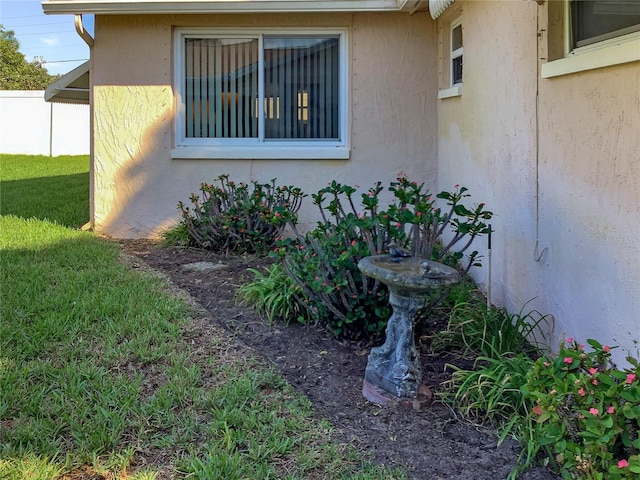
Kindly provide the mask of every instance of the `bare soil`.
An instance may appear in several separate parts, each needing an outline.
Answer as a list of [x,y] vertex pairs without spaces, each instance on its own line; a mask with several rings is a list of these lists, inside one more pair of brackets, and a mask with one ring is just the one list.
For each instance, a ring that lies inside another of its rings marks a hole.
[[[437,400],[437,392],[442,390],[441,384],[451,377],[447,364],[464,364],[465,360],[451,356],[434,356],[422,351],[424,381],[436,395],[434,403],[422,411],[401,407],[382,407],[365,399],[362,394],[362,382],[370,345],[338,340],[329,333],[318,328],[280,322],[270,324],[249,307],[238,304],[235,299],[236,288],[254,278],[248,268],[259,269],[270,264],[271,259],[251,256],[226,257],[198,249],[169,247],[160,247],[149,241],[122,241],[123,251],[168,277],[173,285],[184,291],[205,310],[208,321],[223,328],[234,341],[240,340],[277,367],[287,381],[312,401],[319,415],[329,420],[334,426],[341,441],[370,456],[376,464],[403,467],[411,479],[496,480],[506,478],[513,467],[520,448],[516,441],[508,439],[500,445],[491,430],[473,425],[460,419],[445,405]],[[559,478],[543,467],[533,467],[519,476],[523,480],[553,480]],[[197,262],[211,262],[219,268],[196,272],[188,266]]]

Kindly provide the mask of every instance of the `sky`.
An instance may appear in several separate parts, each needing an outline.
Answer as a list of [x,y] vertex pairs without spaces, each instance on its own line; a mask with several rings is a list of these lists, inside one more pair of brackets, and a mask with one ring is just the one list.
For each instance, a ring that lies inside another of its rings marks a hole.
[[[20,44],[20,51],[24,54],[27,61],[31,61],[36,57],[43,57],[45,61],[45,66],[50,74],[65,74],[85,61],[89,59],[89,48],[76,32],[73,15],[44,15],[40,0],[0,0],[0,22],[6,30],[13,30],[16,38]],[[83,15],[83,22],[87,31],[93,36],[93,16]]]

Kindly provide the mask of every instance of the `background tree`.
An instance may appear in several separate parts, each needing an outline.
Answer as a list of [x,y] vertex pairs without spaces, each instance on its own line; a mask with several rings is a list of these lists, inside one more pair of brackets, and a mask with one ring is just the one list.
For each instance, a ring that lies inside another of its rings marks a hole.
[[53,81],[59,77],[50,75],[44,66],[42,57],[35,59],[31,62],[28,62],[25,57],[19,50],[20,46],[13,30],[5,30],[4,26],[0,24],[0,90],[40,90],[44,89]]

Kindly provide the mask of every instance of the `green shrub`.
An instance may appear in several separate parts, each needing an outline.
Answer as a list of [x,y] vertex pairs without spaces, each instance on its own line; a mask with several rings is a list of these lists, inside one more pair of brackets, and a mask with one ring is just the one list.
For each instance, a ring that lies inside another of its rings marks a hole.
[[455,351],[464,356],[483,356],[494,359],[498,359],[505,354],[511,352],[521,352],[536,358],[540,355],[540,346],[532,343],[537,338],[543,338],[542,325],[547,322],[547,317],[535,311],[525,313],[511,314],[504,308],[487,307],[478,298],[455,304],[449,315],[449,320],[446,328],[435,334],[430,346],[431,352]]
[[509,437],[519,438],[524,448],[519,455],[519,463],[512,473],[511,478],[515,478],[518,472],[531,465],[537,451],[527,440],[532,437],[532,425],[529,406],[520,389],[526,381],[527,374],[533,366],[534,361],[527,353],[505,353],[500,357],[477,357],[473,370],[466,370],[452,366],[453,372],[450,380],[444,383],[445,391],[438,396],[464,417],[474,422],[491,426],[498,432],[500,442]]
[[200,195],[195,193],[189,197],[193,207],[187,207],[181,202],[177,205],[182,214],[182,221],[196,246],[219,252],[230,253],[266,253],[272,248],[277,237],[281,235],[287,223],[293,226],[297,225],[297,213],[304,195],[299,188],[291,186],[277,186],[273,178],[270,183],[263,184],[253,181],[251,186],[245,182],[237,183],[230,180],[228,175],[220,175],[217,179],[218,185],[202,183],[200,187]]
[[516,466],[508,478],[515,478],[536,459],[554,466],[564,479],[601,479],[624,480],[637,478],[640,471],[640,366],[637,359],[626,357],[631,367],[624,370],[617,369],[610,361],[610,347],[591,339],[587,341],[592,351],[570,338],[561,346],[558,355],[544,355],[537,345],[529,345],[523,335],[535,336],[546,317],[535,312],[510,316],[500,309],[483,310],[479,304],[475,309],[464,303],[453,310],[449,327],[434,338],[432,350],[439,351],[453,349],[466,356],[478,356],[471,370],[454,367],[451,379],[444,384],[446,390],[440,394],[442,399],[465,417],[477,422],[490,424],[497,430],[501,441],[510,436],[517,438],[523,446]]
[[294,318],[305,325],[308,321],[307,310],[301,307],[295,300],[295,296],[300,294],[299,288],[293,283],[281,264],[277,263],[268,268],[266,274],[254,269],[249,269],[255,275],[255,279],[240,286],[237,291],[236,298],[242,303],[250,305],[271,322],[276,318],[280,318],[287,322]]
[[[362,275],[356,265],[363,257],[383,253],[391,240],[410,250],[414,256],[455,264],[459,262],[476,237],[490,232],[490,227],[483,221],[491,218],[492,213],[484,209],[484,203],[470,208],[461,203],[469,195],[466,188],[456,187],[454,193],[442,192],[437,197],[445,201],[450,211],[444,213],[435,206],[435,200],[423,186],[399,176],[389,187],[395,198],[387,210],[379,210],[379,195],[384,189],[379,181],[362,195],[358,208],[354,199],[356,188],[335,181],[312,196],[314,204],[318,206],[322,220],[315,229],[293,239],[280,239],[275,250],[282,259],[284,267],[300,291],[295,297],[299,304],[308,310],[310,320],[327,326],[334,334],[353,339],[380,336],[391,313],[387,298],[386,287],[378,281]],[[472,252],[463,271],[479,264],[477,252]],[[451,240],[444,245],[441,241],[441,237],[447,226],[454,232]]]
[[190,234],[186,224],[184,222],[180,222],[167,230],[163,231],[161,235],[160,245],[164,247],[175,246],[181,247],[196,246]]
[[[282,264],[299,291],[294,298],[307,312],[311,322],[323,324],[336,335],[354,339],[381,335],[391,311],[388,304],[386,287],[378,281],[363,275],[356,266],[363,257],[382,251],[386,236],[377,219],[377,196],[381,189],[380,184],[375,185],[362,198],[363,213],[359,216],[352,199],[356,189],[333,182],[330,186],[313,195],[314,203],[319,207],[323,219],[315,229],[293,239],[280,239],[275,252],[282,258]],[[327,206],[323,204],[327,193],[333,197]],[[345,198],[350,207],[349,211],[344,209],[342,202]]]
[[532,443],[543,451],[548,460],[556,467],[563,478],[605,479],[609,480],[635,479],[640,476],[640,366],[637,359],[626,357],[632,367],[624,370],[618,369],[610,363],[610,347],[590,338],[587,342],[593,349],[587,352],[584,346],[570,338],[561,345],[557,356],[539,358],[529,372],[522,390],[524,397],[532,406],[532,416],[535,422]]
[[526,401],[521,389],[534,362],[541,354],[541,347],[533,341],[543,335],[542,327],[548,318],[535,311],[526,313],[510,314],[503,308],[487,307],[479,296],[461,295],[462,301],[452,308],[447,327],[435,335],[430,346],[432,353],[454,352],[466,358],[476,358],[471,370],[450,366],[453,371],[451,379],[442,385],[446,388],[440,395],[441,399],[466,418],[476,423],[488,424],[497,430],[500,442],[510,436],[519,439],[523,446],[518,463],[510,478],[515,478],[519,472],[530,465],[535,458],[537,450],[528,440],[532,438],[533,424],[530,415],[530,403]]

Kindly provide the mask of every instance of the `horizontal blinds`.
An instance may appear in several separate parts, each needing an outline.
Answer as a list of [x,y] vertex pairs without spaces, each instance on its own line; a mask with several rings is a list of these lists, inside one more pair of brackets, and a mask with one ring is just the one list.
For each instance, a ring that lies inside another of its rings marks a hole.
[[431,15],[433,19],[437,19],[450,5],[454,3],[455,0],[429,0],[429,10]]

